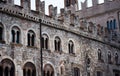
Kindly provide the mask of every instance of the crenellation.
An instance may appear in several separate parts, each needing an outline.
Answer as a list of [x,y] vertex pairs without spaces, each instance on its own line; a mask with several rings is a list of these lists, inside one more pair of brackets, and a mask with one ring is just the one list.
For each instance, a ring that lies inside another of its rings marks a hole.
[[[26,76],[25,73],[27,74],[29,73],[25,71],[30,71],[30,74],[32,74],[33,72],[33,76],[37,76],[41,76],[40,54],[40,48],[42,48],[43,64],[44,75],[47,76],[85,76],[89,75],[94,76],[117,76],[114,74],[119,74],[118,76],[120,75],[120,56],[119,58],[120,52],[119,53],[120,47],[120,42],[119,21],[120,1],[118,0],[111,1],[107,0],[108,1],[101,4],[98,4],[98,0],[95,1],[93,0],[93,6],[89,8],[87,8],[87,0],[84,1],[86,2],[82,2],[82,10],[80,10],[76,11],[78,2],[77,0],[63,0],[70,3],[65,3],[65,7],[60,10],[60,14],[57,14],[57,8],[52,5],[49,6],[49,15],[45,15],[45,2],[40,0],[36,0],[36,9],[34,10],[29,9],[29,5],[30,1],[28,0],[21,0],[22,4],[20,5],[11,5],[3,2],[1,3],[0,1],[0,76],[3,76],[1,72],[1,67],[9,68],[12,72],[10,73],[14,75],[5,75],[8,76]],[[40,30],[41,30],[42,34],[41,40],[42,44],[42,46],[40,46]],[[41,18],[41,27],[42,29],[40,29],[40,23],[39,21]],[[32,75],[26,75],[28,76],[32,76]],[[11,66],[13,70],[11,70]]]

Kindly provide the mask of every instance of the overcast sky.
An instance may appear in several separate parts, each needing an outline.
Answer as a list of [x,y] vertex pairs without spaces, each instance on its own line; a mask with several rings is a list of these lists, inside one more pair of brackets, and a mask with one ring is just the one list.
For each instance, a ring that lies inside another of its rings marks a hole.
[[[42,0],[40,1],[45,1],[45,13],[48,14],[48,7],[51,3],[54,7],[57,6],[58,8],[58,14],[60,12],[60,8],[64,8],[64,0]],[[81,2],[84,2],[86,0],[78,0],[79,8],[80,10],[81,8]],[[31,0],[32,2],[32,7],[33,5],[32,9],[35,9],[34,5],[35,7],[35,0]],[[92,0],[88,0],[88,6],[91,6],[92,4]],[[19,5],[20,4],[20,0],[15,0],[15,2],[14,3]],[[103,0],[99,0],[99,3],[103,3],[105,1]]]

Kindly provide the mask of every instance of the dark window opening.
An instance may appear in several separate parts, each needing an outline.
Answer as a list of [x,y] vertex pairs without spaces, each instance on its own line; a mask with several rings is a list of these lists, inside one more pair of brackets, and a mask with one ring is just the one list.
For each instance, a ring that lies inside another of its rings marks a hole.
[[32,76],[37,76],[35,74],[35,70],[32,71]]
[[103,59],[100,57],[102,57],[101,52],[102,51],[98,50],[98,60],[99,60]]
[[13,66],[10,70],[10,76],[14,76],[14,69]]
[[4,28],[0,27],[0,40],[2,40],[3,34],[3,29]]
[[58,51],[60,51],[60,45],[61,47],[60,42],[60,41],[58,41]]
[[7,66],[5,69],[4,75],[7,76],[8,76],[8,71],[9,73],[8,68]]
[[42,36],[42,40],[41,42],[42,44],[41,43],[43,50],[44,48],[44,38]]
[[20,40],[19,36],[20,38],[20,33],[21,32],[17,31],[17,38],[16,43],[20,43],[20,41],[18,40]]
[[118,54],[116,52],[115,57],[115,64],[118,64]]
[[23,69],[23,76],[26,76],[26,71],[27,70]]
[[50,74],[48,70],[47,72],[47,76],[50,76]]
[[45,43],[46,49],[48,49],[48,38],[46,38]]
[[70,47],[70,43],[69,45],[68,43],[69,53],[71,53]]
[[56,40],[54,41],[55,47],[55,51],[57,51],[57,44]]
[[30,34],[28,34],[28,46],[30,46]]
[[0,65],[0,76],[3,76],[3,69]]
[[108,53],[108,63],[111,64],[111,55],[112,54]]
[[12,30],[12,42],[15,43],[15,32],[16,31]]
[[30,68],[29,70],[28,68],[27,75],[28,76],[32,75],[31,74]]
[[114,18],[113,23],[113,29],[117,29],[116,20]]
[[32,36],[32,40],[31,43],[32,41],[32,46],[34,46],[34,39],[35,41],[34,37],[35,38],[33,34]]

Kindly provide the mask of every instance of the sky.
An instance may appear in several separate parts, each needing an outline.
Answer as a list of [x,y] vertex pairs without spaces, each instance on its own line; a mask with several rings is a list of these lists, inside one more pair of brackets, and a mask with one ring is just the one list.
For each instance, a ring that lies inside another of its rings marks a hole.
[[[60,12],[60,8],[64,8],[64,0],[42,0],[40,1],[45,1],[45,13],[48,14],[48,7],[51,3],[55,8],[57,5],[58,13]],[[78,5],[80,10],[81,8],[81,2],[84,2],[86,0],[78,0]],[[30,0],[33,2],[31,4],[32,6],[33,11],[35,9],[34,5],[35,7],[35,0]],[[20,0],[14,0],[14,3],[18,5],[20,5]],[[88,0],[88,5],[89,7],[92,6],[92,0]],[[103,0],[99,0],[99,3],[103,3],[105,1]]]

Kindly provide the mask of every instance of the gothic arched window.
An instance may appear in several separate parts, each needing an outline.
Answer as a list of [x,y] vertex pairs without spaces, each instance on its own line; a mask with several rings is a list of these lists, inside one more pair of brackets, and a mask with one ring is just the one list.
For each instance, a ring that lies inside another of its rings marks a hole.
[[54,43],[55,47],[55,51],[61,51],[61,41],[59,37],[55,37]]
[[79,68],[75,67],[74,70],[74,76],[80,76],[80,72]]
[[46,66],[45,64],[44,71],[44,76],[54,76],[54,71],[53,67],[49,64],[47,64]]
[[45,34],[43,34],[42,37],[42,48],[44,49],[48,49],[48,43],[49,39],[47,35]]
[[74,51],[74,45],[72,41],[70,40],[68,44],[69,53],[72,53],[73,55]]
[[7,59],[5,59],[1,61],[1,65],[3,66],[0,66],[0,76],[15,76],[15,68],[14,64],[11,60]]
[[36,76],[36,69],[34,64],[30,62],[28,62],[24,65],[23,72],[23,76]]
[[18,27],[14,26],[11,31],[12,37],[12,42],[15,43],[20,43],[20,29]]
[[27,36],[28,42],[28,46],[35,46],[35,33],[31,30],[29,30]]

